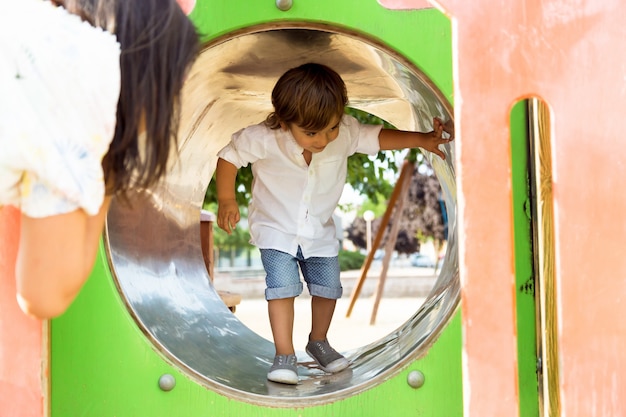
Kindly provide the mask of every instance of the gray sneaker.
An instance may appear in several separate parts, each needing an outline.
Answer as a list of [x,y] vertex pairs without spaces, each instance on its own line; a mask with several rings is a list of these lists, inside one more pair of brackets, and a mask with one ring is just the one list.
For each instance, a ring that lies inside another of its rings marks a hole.
[[343,370],[349,366],[349,361],[342,355],[330,346],[327,340],[323,340],[319,341],[309,341],[306,347],[306,351],[318,364],[324,371],[331,373],[335,373]]
[[276,355],[273,363],[267,376],[267,379],[271,381],[286,384],[296,385],[299,381],[297,370],[297,358],[295,354],[290,354],[288,355]]

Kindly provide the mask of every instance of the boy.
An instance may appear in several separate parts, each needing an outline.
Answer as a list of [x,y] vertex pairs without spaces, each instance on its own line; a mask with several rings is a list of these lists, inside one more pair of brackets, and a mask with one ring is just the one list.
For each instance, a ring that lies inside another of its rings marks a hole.
[[[324,371],[334,373],[349,367],[349,361],[329,345],[327,335],[337,300],[343,294],[339,277],[338,248],[332,216],[344,187],[347,171],[347,158],[356,152],[375,154],[380,150],[401,149],[418,146],[445,158],[438,145],[453,141],[453,127],[434,118],[434,131],[427,133],[409,132],[385,129],[381,126],[363,125],[343,112],[348,101],[345,84],[336,72],[324,65],[308,63],[288,71],[280,77],[272,92],[273,111],[263,123],[246,128],[234,134],[230,143],[220,151],[216,172],[218,199],[217,225],[229,234],[240,219],[239,209],[235,199],[235,180],[238,169],[251,163],[254,178],[249,213],[251,242],[259,248],[266,275],[268,311],[277,355],[267,377],[271,381],[288,384],[298,384],[297,363],[292,339],[294,320],[294,300],[303,290],[298,270],[299,266],[312,298],[312,326],[306,351]],[[449,140],[441,137],[444,130],[452,135]]]

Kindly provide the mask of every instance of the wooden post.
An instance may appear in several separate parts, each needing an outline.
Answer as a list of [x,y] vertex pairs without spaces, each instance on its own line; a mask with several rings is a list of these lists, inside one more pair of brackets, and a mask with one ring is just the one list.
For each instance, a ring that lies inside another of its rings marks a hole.
[[[399,226],[402,213],[406,199],[406,195],[412,176],[410,175],[406,175],[396,184],[396,188],[400,187],[395,209],[395,215],[392,221],[392,225],[387,243],[385,249],[385,255],[383,261],[383,265],[374,297],[374,303],[370,321],[370,325],[374,325],[375,323],[379,304],[382,297],[390,260],[397,240]],[[414,167],[414,163],[409,163],[411,169],[407,172],[413,173]]]
[[[212,283],[214,280],[214,270],[215,266],[214,255],[214,248],[213,225],[215,221],[215,214],[205,210],[201,210],[201,217],[200,231],[201,239],[201,245],[204,262]],[[234,313],[236,310],[236,306],[241,303],[242,298],[240,294],[230,292],[221,290],[222,291],[217,291],[220,297],[227,307]]]
[[212,213],[206,210],[201,210],[201,221],[200,228],[202,252],[206,268],[212,282],[214,278],[214,253],[213,224],[215,221],[215,214]]
[[357,298],[358,298],[370,267],[376,250],[380,245],[386,226],[389,222],[392,213],[396,202],[401,191],[401,185],[406,177],[412,175],[414,167],[414,164],[406,160],[405,160],[398,180],[390,198],[389,203],[381,221],[381,225],[378,230],[372,245],[372,250],[368,253],[364,264],[362,268],[361,275],[351,294],[349,306],[345,317],[350,317],[352,311]]

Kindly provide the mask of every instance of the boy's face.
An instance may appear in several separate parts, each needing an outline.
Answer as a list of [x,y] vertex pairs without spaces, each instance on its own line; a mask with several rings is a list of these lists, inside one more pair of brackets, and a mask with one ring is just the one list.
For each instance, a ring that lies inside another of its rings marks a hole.
[[289,129],[299,146],[312,153],[318,153],[323,151],[327,145],[338,137],[341,117],[335,117],[328,126],[319,131],[314,131],[302,128],[294,124],[287,125],[283,125],[283,129]]

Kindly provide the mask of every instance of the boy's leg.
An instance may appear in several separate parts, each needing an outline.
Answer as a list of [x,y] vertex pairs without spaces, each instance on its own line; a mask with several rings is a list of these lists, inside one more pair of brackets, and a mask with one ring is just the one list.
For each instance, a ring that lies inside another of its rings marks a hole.
[[332,320],[336,304],[336,299],[330,299],[317,296],[312,296],[311,303],[312,323],[311,332],[309,338],[311,340],[325,340]]
[[336,300],[341,297],[343,291],[340,280],[340,271],[338,257],[314,257],[303,259],[301,252],[298,252],[298,259],[302,273],[307,284],[311,298],[312,327],[311,328],[310,340],[325,340],[332,320],[336,304]]
[[339,353],[328,343],[327,334],[333,315],[336,303],[336,299],[330,299],[318,296],[312,296],[311,309],[312,307],[312,327],[308,342],[305,350],[318,364],[324,371],[332,373],[338,372],[348,367],[349,362],[343,355]]
[[294,319],[294,297],[289,298],[277,299],[268,300],[268,308],[270,323],[273,335],[276,352],[273,363],[267,375],[267,379],[274,382],[289,384],[297,384],[299,380],[297,368],[297,359],[293,345],[292,339]]
[[295,352],[292,341],[294,320],[294,300],[302,291],[303,286],[301,282],[296,258],[287,253],[271,249],[261,249],[261,258],[266,274],[266,286],[265,295],[268,302],[268,313],[277,355],[291,354]]
[[313,257],[305,259],[299,259],[302,272],[307,283],[312,299],[311,303],[312,319],[311,333],[305,350],[319,365],[324,371],[333,373],[341,371],[349,366],[349,361],[342,355],[332,348],[327,339],[327,335],[336,305],[336,300],[342,296],[342,289],[340,281],[340,271],[337,257]]
[[295,353],[293,342],[294,310],[294,297],[289,298],[268,300],[268,310],[270,323],[276,350],[276,355],[286,355]]
[[268,312],[276,350],[276,354],[267,376],[268,380],[288,384],[297,384],[299,380],[297,372],[297,359],[292,341],[294,321],[294,298],[301,293],[302,288],[296,259],[287,253],[269,249],[261,249],[261,257],[267,275],[266,280],[267,287],[265,293],[268,304]]

